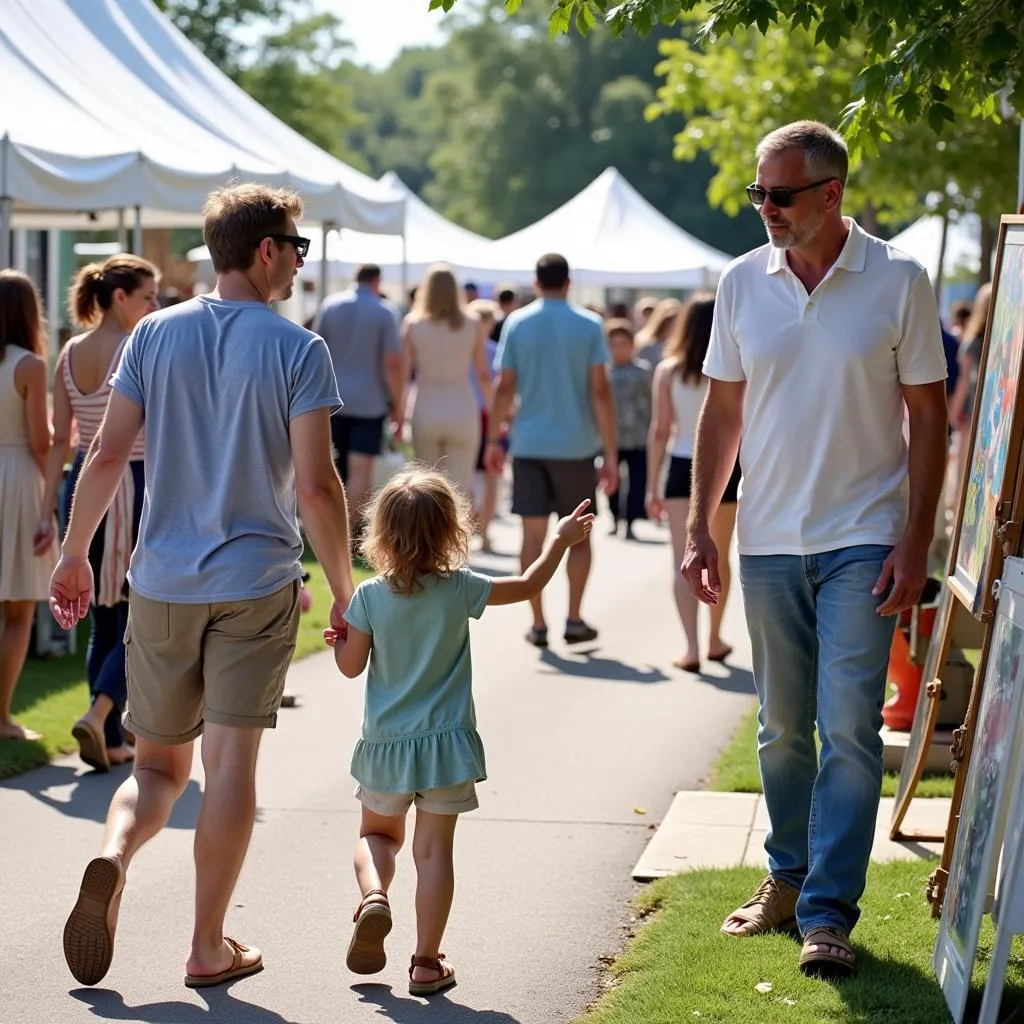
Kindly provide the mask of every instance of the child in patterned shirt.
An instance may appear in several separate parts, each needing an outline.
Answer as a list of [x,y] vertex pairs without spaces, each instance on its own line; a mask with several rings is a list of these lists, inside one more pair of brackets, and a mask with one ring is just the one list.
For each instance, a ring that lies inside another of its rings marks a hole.
[[650,364],[636,356],[634,335],[631,323],[625,319],[615,319],[608,322],[607,331],[612,360],[610,375],[615,404],[617,424],[616,431],[620,466],[625,463],[628,476],[627,498],[622,502],[621,489],[608,495],[612,523],[611,534],[616,535],[621,520],[626,522],[625,539],[634,539],[633,522],[646,517],[644,507],[647,482],[646,446],[651,417],[653,371]]

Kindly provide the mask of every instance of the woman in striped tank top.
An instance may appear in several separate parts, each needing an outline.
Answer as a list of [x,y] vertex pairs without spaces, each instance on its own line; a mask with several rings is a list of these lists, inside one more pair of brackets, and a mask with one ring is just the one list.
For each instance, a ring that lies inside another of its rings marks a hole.
[[[44,509],[53,509],[64,466],[71,451],[72,425],[77,425],[78,448],[65,491],[65,523],[78,474],[106,410],[111,378],[129,334],[144,316],[157,309],[158,271],[149,261],[125,253],[80,269],[71,287],[68,304],[75,322],[86,332],[70,340],[57,359],[54,387],[54,439],[47,467]],[[128,612],[127,568],[138,534],[144,491],[144,434],[140,433],[118,490],[88,552],[95,579],[87,663],[92,706],[72,729],[83,761],[101,772],[132,760],[135,754],[121,730],[121,716],[126,700],[124,636]],[[36,540],[44,545],[54,529],[52,514],[41,520]]]

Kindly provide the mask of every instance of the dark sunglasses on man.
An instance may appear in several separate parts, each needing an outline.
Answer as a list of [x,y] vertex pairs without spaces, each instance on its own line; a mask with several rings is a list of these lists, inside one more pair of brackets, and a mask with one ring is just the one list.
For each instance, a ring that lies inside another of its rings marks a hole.
[[745,190],[749,200],[753,206],[758,208],[762,206],[766,199],[770,199],[774,206],[781,208],[787,208],[793,205],[795,196],[803,192],[838,179],[832,176],[807,185],[794,188],[784,187],[778,187],[767,189],[755,184],[748,185]]
[[304,259],[306,258],[311,244],[311,239],[305,237],[282,234],[270,234],[263,237],[272,239],[279,243],[290,243],[294,248],[298,257]]

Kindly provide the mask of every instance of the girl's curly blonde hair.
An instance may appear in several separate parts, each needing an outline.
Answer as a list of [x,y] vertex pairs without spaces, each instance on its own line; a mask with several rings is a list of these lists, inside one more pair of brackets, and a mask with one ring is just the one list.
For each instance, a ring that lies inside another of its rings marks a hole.
[[467,565],[472,527],[472,509],[469,500],[440,473],[422,466],[413,466],[392,477],[374,498],[368,512],[366,530],[360,546],[361,555],[388,583],[393,591],[406,597],[422,587],[420,578],[425,575],[448,575]]

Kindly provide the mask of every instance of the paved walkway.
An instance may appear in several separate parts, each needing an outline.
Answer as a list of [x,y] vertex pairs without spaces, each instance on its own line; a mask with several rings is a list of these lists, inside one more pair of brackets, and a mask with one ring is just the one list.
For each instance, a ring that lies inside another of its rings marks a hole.
[[[681,641],[669,590],[671,568],[663,531],[643,525],[636,545],[597,535],[597,562],[585,613],[603,632],[590,652],[565,648],[558,639],[544,655],[523,643],[529,613],[522,607],[492,609],[473,627],[478,716],[488,755],[489,780],[480,787],[481,808],[459,824],[457,890],[446,950],[459,971],[459,986],[428,1005],[407,996],[405,970],[413,945],[411,856],[403,850],[393,896],[396,918],[387,970],[368,984],[347,973],[344,963],[355,896],[350,857],[358,820],[347,763],[360,725],[362,687],[337,674],[329,653],[296,664],[288,680],[301,702],[265,740],[258,787],[259,809],[252,847],[229,917],[229,933],[263,948],[267,970],[224,991],[192,992],[182,986],[192,902],[191,832],[202,790],[199,766],[166,831],[141,852],[130,873],[113,968],[100,989],[78,989],[62,961],[61,932],[86,862],[98,849],[107,802],[124,774],[93,775],[69,760],[0,784],[0,861],[4,910],[0,941],[3,1024],[61,1024],[101,1019],[159,1024],[323,1024],[328,1021],[471,1024],[565,1024],[597,995],[598,958],[619,950],[634,884],[629,875],[677,790],[694,790],[751,701],[746,643],[737,642],[737,667],[711,666],[703,679],[682,675],[670,667]],[[562,576],[547,599],[555,635],[565,608]],[[517,549],[518,529],[505,522],[494,533],[500,551]],[[479,560],[488,572],[511,572],[515,559],[497,556]],[[729,636],[745,641],[739,601],[731,605]]]

